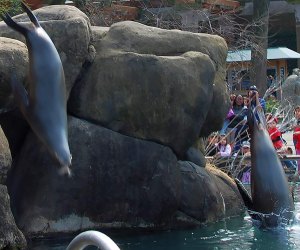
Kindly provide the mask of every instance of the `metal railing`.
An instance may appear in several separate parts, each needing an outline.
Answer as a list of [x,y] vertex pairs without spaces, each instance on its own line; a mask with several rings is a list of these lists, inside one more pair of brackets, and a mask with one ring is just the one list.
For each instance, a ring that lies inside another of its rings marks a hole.
[[106,235],[100,232],[91,230],[79,234],[71,241],[66,250],[81,250],[88,246],[95,246],[99,248],[101,250],[120,250],[120,248],[116,245],[114,241]]

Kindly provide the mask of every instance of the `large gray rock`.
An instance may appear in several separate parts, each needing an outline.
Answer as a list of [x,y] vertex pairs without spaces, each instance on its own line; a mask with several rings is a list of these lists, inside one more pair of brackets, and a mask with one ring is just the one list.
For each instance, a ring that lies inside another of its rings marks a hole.
[[6,186],[0,184],[0,249],[8,249],[6,250],[15,249],[25,249],[27,244],[24,236],[21,231],[17,228],[16,224],[10,209],[10,204],[9,197],[8,195]]
[[233,182],[229,177],[220,171],[216,170],[213,168],[202,168],[190,162],[179,161],[182,174],[182,187],[183,187],[180,205],[180,211],[202,223],[214,222],[227,217],[241,215],[244,211],[244,206],[240,198],[240,196],[235,184]]
[[69,118],[69,124],[70,148],[73,155],[72,177],[68,179],[57,176],[56,166],[45,149],[37,140],[33,133],[29,134],[18,158],[12,169],[9,187],[14,215],[19,228],[27,235],[40,234],[46,235],[55,232],[74,232],[91,228],[101,228],[152,227],[165,225],[177,210],[179,202],[181,189],[181,176],[176,157],[169,148],[154,143],[131,138],[75,118]]
[[72,177],[68,179],[57,175],[56,164],[48,154],[46,149],[41,145],[32,133],[29,133],[21,152],[14,165],[10,174],[9,189],[13,211],[17,224],[26,236],[30,237],[37,235],[49,235],[53,233],[73,233],[80,230],[111,228],[130,228],[134,227],[153,228],[170,228],[200,225],[202,223],[213,222],[226,217],[240,215],[244,210],[237,188],[231,179],[223,173],[213,168],[204,169],[190,162],[179,162],[170,149],[158,144],[128,137],[109,130],[78,119],[70,117],[69,122],[70,147],[73,154]]
[[293,74],[288,77],[285,81],[282,86],[282,97],[284,104],[285,105],[290,104],[288,105],[295,106],[299,106],[300,104],[300,80],[299,69],[294,69],[293,72]]
[[[46,31],[55,45],[58,51],[62,61],[65,73],[67,92],[68,95],[76,79],[80,74],[83,65],[86,60],[90,60],[89,50],[90,36],[90,24],[86,15],[78,9],[72,6],[56,5],[54,6],[48,6],[35,10],[34,13],[40,21],[41,25]],[[4,22],[0,22],[0,36],[12,38],[25,42],[24,36],[23,36],[10,28]],[[26,22],[22,25],[30,25],[28,16],[24,13],[13,18],[18,22]],[[22,70],[23,65],[17,65],[16,69],[19,70],[19,66]]]
[[[15,75],[19,79],[24,81],[27,74],[28,68],[28,54],[26,45],[22,42],[16,40],[3,37],[0,37],[0,113],[6,112],[6,111],[11,109],[15,106],[11,90],[10,83],[12,75]],[[0,33],[1,35],[1,28]]]
[[[203,156],[195,146],[196,139],[220,128],[229,106],[229,100],[224,81],[227,50],[225,41],[217,36],[190,33],[176,30],[170,31],[149,27],[133,22],[124,22],[116,24],[109,28],[93,27],[91,34],[88,20],[85,15],[74,7],[62,6],[48,6],[35,11],[43,26],[55,43],[63,62],[66,76],[68,93],[71,91],[68,105],[70,113],[94,122],[94,124],[70,117],[69,122],[69,136],[70,148],[73,155],[73,178],[67,179],[57,176],[56,163],[29,129],[17,110],[0,114],[0,123],[8,140],[13,160],[13,164],[8,183],[12,201],[12,209],[18,225],[29,236],[35,235],[44,236],[53,233],[73,232],[92,228],[165,227],[198,225],[202,222],[209,222],[240,213],[239,205],[234,185],[223,176],[210,170],[202,169],[190,163],[178,163],[176,155],[204,165]],[[10,29],[4,23],[0,23],[0,36],[12,37],[24,41],[23,37]],[[10,47],[6,47],[4,52],[9,64],[17,66],[24,60],[9,56]],[[17,42],[15,55],[23,53],[24,44]],[[15,18],[19,21],[26,21],[25,25],[29,25],[27,16],[23,14]],[[4,68],[5,81],[8,85],[10,75],[9,68]],[[20,80],[25,77],[26,72],[25,68],[20,71]],[[2,99],[5,105],[12,99]],[[27,67],[26,56],[22,66]],[[193,166],[193,172],[185,166]]]
[[1,127],[0,125],[0,184],[5,184],[8,170],[10,169],[12,160],[8,142],[6,136],[5,136]]
[[164,30],[143,25],[138,23],[127,21],[112,25],[108,31],[93,29],[93,44],[97,53],[94,63],[87,69],[86,73],[73,89],[69,102],[69,109],[72,114],[96,122],[116,131],[138,138],[155,141],[171,147],[181,159],[199,136],[205,136],[221,127],[229,103],[224,81],[227,50],[226,43],[221,37],[204,34],[197,34],[175,30]]
[[29,126],[27,122],[23,116],[18,108],[15,109],[1,114],[0,115],[0,124],[3,131],[8,142],[11,156],[13,158],[18,155],[19,152],[23,144],[27,134],[29,130]]

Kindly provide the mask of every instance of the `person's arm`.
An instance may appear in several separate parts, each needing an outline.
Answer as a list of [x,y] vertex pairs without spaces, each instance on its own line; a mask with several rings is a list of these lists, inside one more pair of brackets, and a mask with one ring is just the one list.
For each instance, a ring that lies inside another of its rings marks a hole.
[[255,95],[256,105],[257,109],[262,111],[263,109],[262,105],[261,104],[258,92],[256,92]]
[[266,112],[266,101],[262,98],[260,98],[260,104],[264,112]]

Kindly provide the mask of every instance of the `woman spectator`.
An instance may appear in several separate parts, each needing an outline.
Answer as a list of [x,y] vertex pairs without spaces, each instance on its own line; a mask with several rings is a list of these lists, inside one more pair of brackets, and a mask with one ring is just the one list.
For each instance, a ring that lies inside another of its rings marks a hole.
[[235,99],[232,106],[232,109],[234,113],[234,118],[233,116],[232,121],[229,126],[230,128],[234,128],[244,120],[246,115],[247,115],[247,107],[244,106],[244,98],[240,95],[238,95]]
[[244,104],[244,98],[240,95],[238,95],[235,100],[233,104],[233,111],[235,115],[234,116],[232,122],[228,125],[233,129],[234,133],[234,144],[233,151],[236,152],[239,150],[242,142],[247,140],[249,138],[244,138],[245,132],[247,128],[247,108]]
[[231,147],[227,140],[227,137],[224,135],[220,135],[220,138],[218,143],[216,144],[217,152],[215,156],[218,157],[229,157],[231,154]]
[[233,120],[234,114],[232,107],[234,102],[236,98],[236,95],[235,94],[231,94],[230,97],[230,101],[231,105],[226,117],[223,124],[222,128],[219,132],[219,134],[226,134],[227,132],[228,127],[231,122],[232,118]]

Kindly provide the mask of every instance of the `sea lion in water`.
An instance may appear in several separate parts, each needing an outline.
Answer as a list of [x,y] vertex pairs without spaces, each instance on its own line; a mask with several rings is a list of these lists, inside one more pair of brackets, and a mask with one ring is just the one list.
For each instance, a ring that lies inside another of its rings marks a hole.
[[246,190],[239,180],[235,179],[245,204],[248,209],[250,215],[254,220],[258,220],[262,222],[261,226],[266,227],[276,227],[283,223],[289,223],[293,217],[294,205],[292,195],[289,188],[286,176],[281,163],[275,150],[269,135],[266,129],[264,117],[258,110],[256,114],[249,108],[248,118],[248,122],[251,139],[250,143],[251,145],[251,198],[248,194]]
[[66,100],[65,78],[62,63],[58,53],[52,41],[45,31],[40,25],[36,17],[22,1],[21,6],[28,16],[33,25],[29,28],[23,26],[15,22],[7,13],[1,17],[8,26],[25,36],[29,54],[29,60],[30,66],[29,73],[30,79],[28,95],[23,85],[18,81],[13,74],[11,84],[13,93],[16,101],[21,111],[31,127],[33,131],[46,147],[51,154],[59,161],[61,167],[58,172],[61,174],[66,174],[70,175],[71,156],[67,138],[67,123]]

